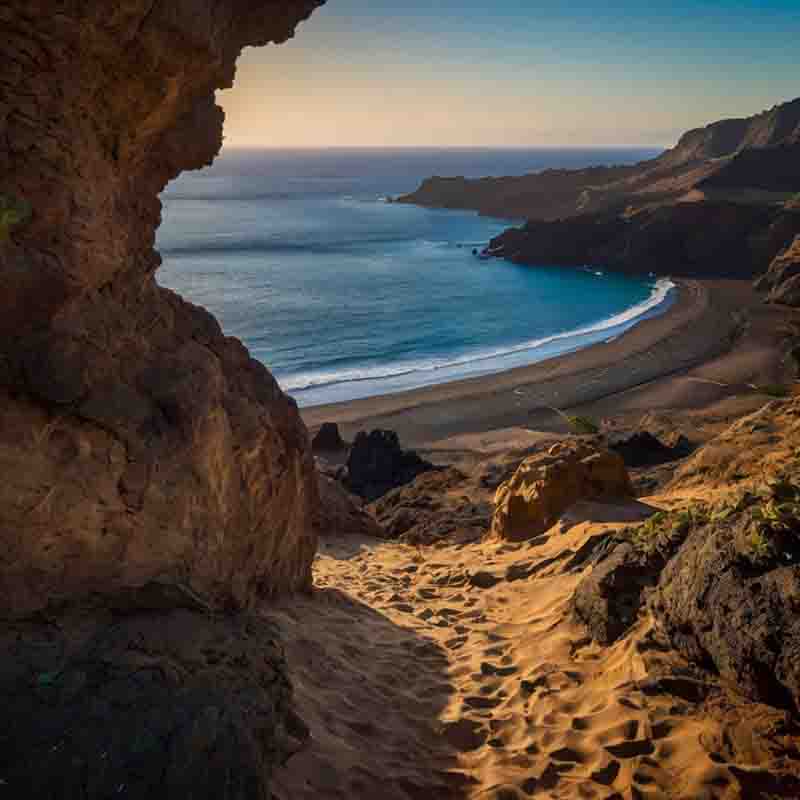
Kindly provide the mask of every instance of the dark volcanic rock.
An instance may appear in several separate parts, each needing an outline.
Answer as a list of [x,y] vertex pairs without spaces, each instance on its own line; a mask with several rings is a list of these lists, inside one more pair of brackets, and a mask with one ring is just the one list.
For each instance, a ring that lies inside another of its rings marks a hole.
[[154,276],[161,260],[153,245],[161,214],[160,192],[182,171],[209,165],[221,146],[223,113],[215,104],[215,90],[232,85],[236,58],[245,46],[285,41],[320,0],[210,0],[53,3],[42,0],[11,0],[0,7],[0,203],[25,210],[0,235],[0,473],[0,616],[25,614],[80,593],[113,591],[151,581],[186,581],[194,591],[216,604],[245,608],[281,591],[310,588],[318,492],[307,434],[295,404],[239,341],[225,336],[212,315],[159,286]]
[[593,639],[602,645],[609,645],[622,636],[635,621],[643,602],[643,590],[655,585],[664,562],[660,556],[650,560],[643,559],[631,543],[609,541],[610,546],[589,575],[583,578],[576,589],[573,599],[573,611],[576,618],[586,626]]
[[322,424],[319,430],[312,440],[312,450],[320,452],[333,452],[345,449],[347,445],[341,437],[337,423],[326,422]]
[[532,220],[522,227],[510,229],[491,241],[490,246],[493,254],[521,263],[549,263],[566,266],[600,265],[631,273],[653,272],[670,275],[751,278],[766,269],[770,263],[800,232],[800,213],[775,207],[711,201],[668,205],[627,216],[615,213],[582,215],[550,222]]
[[3,793],[11,797],[98,800],[117,796],[145,800],[161,797],[213,800],[254,800],[268,796],[271,773],[308,736],[304,724],[293,715],[285,662],[275,627],[263,620],[244,616],[218,617],[178,610],[162,614],[142,613],[117,617],[105,613],[63,617],[58,623],[16,622],[0,631],[0,696],[4,723],[0,732],[0,771]]
[[647,431],[638,431],[628,436],[622,436],[614,438],[609,442],[609,448],[621,455],[627,466],[635,468],[653,466],[686,457],[691,454],[691,445],[685,437],[681,436],[672,447],[667,445]]
[[800,594],[800,537],[795,533],[779,536],[771,544],[771,554],[754,559],[752,534],[747,520],[742,518],[695,529],[663,571],[652,604],[653,610],[673,645],[690,660],[712,668],[753,699],[786,708],[800,709],[800,616],[797,611]]
[[397,433],[387,430],[374,430],[368,434],[362,431],[357,434],[349,455],[347,485],[351,491],[371,502],[392,489],[410,482],[418,475],[437,468],[430,463],[422,459],[413,451],[402,451]]

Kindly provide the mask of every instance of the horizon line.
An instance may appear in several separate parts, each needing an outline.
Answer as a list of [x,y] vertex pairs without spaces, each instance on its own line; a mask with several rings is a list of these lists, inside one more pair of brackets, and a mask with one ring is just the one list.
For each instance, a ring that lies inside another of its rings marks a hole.
[[223,143],[222,151],[251,151],[255,150],[296,151],[346,150],[495,150],[521,151],[526,150],[662,150],[673,148],[675,144],[569,144],[559,145],[555,144],[541,145],[414,145],[375,144],[331,145],[227,145]]

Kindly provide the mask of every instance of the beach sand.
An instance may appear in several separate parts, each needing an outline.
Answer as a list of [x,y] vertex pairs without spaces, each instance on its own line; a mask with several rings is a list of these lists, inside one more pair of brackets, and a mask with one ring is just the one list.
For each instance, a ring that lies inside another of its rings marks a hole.
[[[612,647],[596,646],[570,613],[572,592],[590,568],[586,555],[594,538],[677,502],[667,493],[616,503],[578,503],[545,535],[517,544],[482,538],[421,547],[355,536],[323,536],[315,565],[315,592],[268,611],[283,629],[299,715],[311,730],[311,740],[276,775],[273,791],[277,800],[324,798],[379,800],[570,798],[761,798],[785,764],[778,752],[763,748],[763,732],[780,729],[780,711],[748,703],[717,688],[696,696],[704,681],[663,642],[648,613]],[[645,414],[653,425],[690,427],[700,440],[768,399],[746,385],[784,380],[788,374],[781,358],[779,328],[792,314],[767,307],[742,282],[685,283],[676,307],[662,317],[641,324],[615,342],[510,373],[387,397],[303,411],[309,426],[336,420],[349,437],[358,429],[385,426],[399,431],[404,443],[421,446],[445,461],[500,462],[510,447],[525,450],[564,430],[561,419],[541,406],[551,404],[595,414],[611,427],[637,423]]]
[[430,452],[440,451],[447,462],[447,451],[503,449],[529,438],[537,431],[568,432],[563,419],[550,408],[575,409],[594,417],[633,417],[656,412],[709,413],[725,421],[764,401],[741,390],[745,384],[779,383],[786,377],[778,332],[784,321],[797,316],[793,312],[768,306],[746,281],[679,281],[679,297],[672,307],[660,316],[640,322],[617,339],[533,365],[491,375],[395,394],[302,409],[302,416],[313,434],[324,421],[337,422],[345,439],[351,439],[357,431],[382,427],[397,431],[404,445]]

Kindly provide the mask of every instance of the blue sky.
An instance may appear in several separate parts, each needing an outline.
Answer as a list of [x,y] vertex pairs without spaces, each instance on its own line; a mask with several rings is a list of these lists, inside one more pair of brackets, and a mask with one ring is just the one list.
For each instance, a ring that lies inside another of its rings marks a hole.
[[749,115],[800,94],[800,1],[736,2],[685,0],[650,7],[645,3],[581,0],[569,3],[454,0],[328,0],[286,45],[246,51],[241,60],[235,88],[219,95],[229,117],[226,132],[228,146],[389,146],[668,145],[684,130],[724,117]]

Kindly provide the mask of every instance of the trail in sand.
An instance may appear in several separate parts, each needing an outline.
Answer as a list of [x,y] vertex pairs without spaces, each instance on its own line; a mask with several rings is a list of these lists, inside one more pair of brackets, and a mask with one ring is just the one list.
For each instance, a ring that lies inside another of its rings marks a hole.
[[579,553],[593,535],[616,526],[581,523],[521,545],[486,542],[419,550],[394,543],[327,540],[316,562],[316,596],[280,610],[300,713],[313,731],[313,741],[278,774],[274,790],[277,800],[304,798],[577,798],[673,798],[732,797],[733,776],[708,745],[717,735],[713,720],[694,714],[689,699],[654,693],[645,679],[653,665],[672,657],[659,644],[647,619],[611,649],[594,646],[568,612],[571,596],[586,567]]

